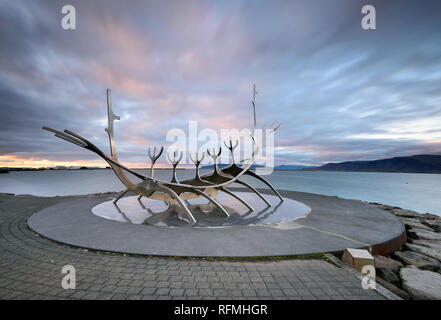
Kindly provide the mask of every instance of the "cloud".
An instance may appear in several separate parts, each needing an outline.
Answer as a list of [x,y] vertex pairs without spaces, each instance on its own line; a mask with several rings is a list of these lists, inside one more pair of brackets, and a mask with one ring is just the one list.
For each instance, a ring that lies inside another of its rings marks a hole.
[[273,2],[135,1],[125,4],[119,1],[71,1],[77,12],[77,30],[63,30],[60,25],[62,1],[5,1],[0,6],[0,106],[2,114],[0,118],[0,166],[51,163],[96,163],[96,156],[55,138],[40,128],[44,125],[60,129],[68,128],[77,131],[107,151],[105,89],[112,88],[114,110],[123,119],[115,124],[117,145],[120,158],[131,165],[145,164],[147,147],[164,144],[167,130],[176,128],[187,131],[188,121],[197,120],[200,129],[244,128],[251,126],[251,85],[257,82],[258,124],[262,126],[277,121],[284,123],[276,133],[276,163],[322,164],[327,162],[378,158],[419,153],[441,153],[441,43],[439,39],[441,25],[439,1],[425,1],[423,5],[409,0],[398,3],[372,0],[377,10],[377,31],[363,31],[360,26],[362,1],[345,0],[331,1],[274,1]]

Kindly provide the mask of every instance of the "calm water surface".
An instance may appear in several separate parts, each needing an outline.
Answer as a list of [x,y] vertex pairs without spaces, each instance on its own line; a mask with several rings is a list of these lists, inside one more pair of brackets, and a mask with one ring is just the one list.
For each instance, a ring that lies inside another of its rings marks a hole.
[[[298,191],[337,196],[350,199],[356,199],[393,205],[423,213],[430,212],[441,216],[441,174],[375,173],[349,172],[313,172],[291,171],[276,171],[271,175],[266,177],[277,189]],[[12,172],[5,174],[0,174],[0,192],[5,192],[19,194],[29,194],[41,196],[69,195],[84,194],[123,190],[125,188],[111,170],[61,170],[51,171]],[[156,177],[163,180],[169,180],[171,176],[171,170],[156,170]],[[192,177],[194,173],[190,170],[178,170],[178,177],[182,179]],[[244,181],[253,182],[253,186],[264,187],[261,183],[245,176]],[[148,171],[139,170],[140,173],[147,173]]]

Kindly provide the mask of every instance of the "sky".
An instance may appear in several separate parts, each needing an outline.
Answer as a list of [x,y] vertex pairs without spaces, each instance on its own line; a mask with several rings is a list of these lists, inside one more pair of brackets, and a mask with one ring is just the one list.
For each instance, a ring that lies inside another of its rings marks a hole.
[[[252,84],[257,86],[257,127],[268,127],[273,123],[283,123],[275,133],[275,164],[319,165],[329,162],[376,159],[419,154],[441,154],[441,1],[374,0],[228,1],[47,1],[1,0],[0,9],[0,167],[74,165],[105,166],[104,162],[94,154],[57,138],[40,127],[47,126],[60,130],[69,129],[77,132],[108,153],[106,88],[112,88],[113,111],[122,117],[115,125],[115,139],[119,159],[128,166],[143,167],[148,165],[147,148],[166,144],[166,133],[175,128],[188,131],[188,121],[197,121],[198,129],[247,128],[251,126],[251,110]],[[366,3],[376,7],[376,30],[363,30],[361,9]],[[76,8],[76,30],[63,30],[61,8],[68,3]],[[159,165],[167,164],[163,155]]]

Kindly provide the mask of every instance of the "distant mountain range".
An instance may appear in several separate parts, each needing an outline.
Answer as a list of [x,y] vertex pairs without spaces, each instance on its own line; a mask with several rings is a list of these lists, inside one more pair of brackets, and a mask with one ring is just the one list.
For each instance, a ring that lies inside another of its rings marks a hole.
[[[441,174],[441,155],[412,155],[414,156],[396,157],[392,158],[366,161],[352,161],[336,163],[328,163],[318,167],[298,165],[281,165],[273,167],[275,170],[306,171],[337,171],[360,172],[391,172],[414,173],[436,173]],[[44,170],[63,169],[67,170],[80,169],[108,169],[109,167],[104,168],[90,167],[82,167],[76,168],[70,167],[40,168],[14,168],[0,167],[0,174],[9,172],[10,171],[27,171]],[[262,168],[265,166],[253,164],[251,167],[253,169],[258,168]],[[213,169],[213,165],[208,165],[201,168],[202,169]],[[224,168],[230,164],[219,164],[219,168]],[[163,169],[171,169],[169,168],[157,168],[158,170]],[[180,169],[187,169],[185,168],[177,168]],[[146,168],[138,168],[142,169]]]
[[[212,165],[209,165],[201,167],[201,169],[213,169],[214,166]],[[221,169],[230,165],[231,164],[218,164],[218,167]],[[261,168],[264,166],[260,165],[256,165],[255,164],[251,165],[252,170],[254,168]]]
[[[317,168],[315,167],[299,165],[280,165],[273,168],[276,170],[300,170],[308,168]],[[263,168],[265,166],[252,164],[251,169],[259,168]],[[208,165],[201,168],[202,169],[212,169],[213,167],[213,165]],[[221,168],[221,169],[229,165],[230,164],[218,164],[219,168]]]
[[280,170],[299,170],[310,169],[317,168],[313,166],[294,165],[278,165],[280,166],[275,166],[275,168],[273,169]]
[[385,159],[366,161],[353,161],[337,163],[330,163],[314,168],[305,168],[301,170],[314,171],[330,171],[373,172],[394,172],[417,173],[441,173],[441,155],[412,155],[414,156],[397,157]]

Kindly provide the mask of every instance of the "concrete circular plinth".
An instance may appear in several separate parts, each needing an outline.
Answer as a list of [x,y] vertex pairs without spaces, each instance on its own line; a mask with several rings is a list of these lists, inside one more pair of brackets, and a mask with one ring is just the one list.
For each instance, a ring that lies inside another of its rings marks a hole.
[[[400,220],[388,212],[356,200],[350,200],[314,194],[289,191],[281,191],[288,204],[293,199],[296,208],[308,208],[309,213],[300,210],[289,218],[289,210],[282,214],[286,219],[269,220],[264,223],[256,223],[210,227],[167,226],[126,223],[103,218],[91,213],[92,208],[112,199],[108,196],[86,196],[52,206],[36,213],[28,219],[28,226],[36,232],[50,239],[70,245],[96,250],[134,254],[152,255],[200,257],[234,257],[302,255],[323,252],[339,252],[347,248],[360,248],[371,247],[373,253],[386,254],[399,248],[405,241],[405,229]],[[285,202],[278,208],[276,198],[266,195],[273,205],[269,210],[283,208]],[[255,196],[251,205],[255,205],[261,200]]]

